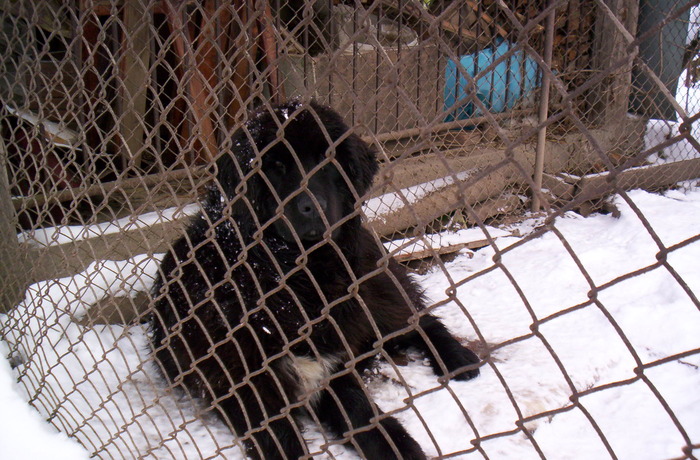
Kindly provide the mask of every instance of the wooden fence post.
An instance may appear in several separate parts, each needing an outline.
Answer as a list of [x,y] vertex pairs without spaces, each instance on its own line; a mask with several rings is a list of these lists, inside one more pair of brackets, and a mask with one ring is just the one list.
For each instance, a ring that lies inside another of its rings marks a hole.
[[[592,107],[591,117],[590,121],[601,126],[609,126],[625,120],[628,110],[632,79],[632,66],[635,55],[627,49],[629,41],[633,40],[636,34],[639,6],[638,0],[597,0],[598,10],[595,27],[593,66],[593,70],[607,73],[606,77],[593,89],[589,95]],[[622,65],[618,65],[622,61],[627,61]]]

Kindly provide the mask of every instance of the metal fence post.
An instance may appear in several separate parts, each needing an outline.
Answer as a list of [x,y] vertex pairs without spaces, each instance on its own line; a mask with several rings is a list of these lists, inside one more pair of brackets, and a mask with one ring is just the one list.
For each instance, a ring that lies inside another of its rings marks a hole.
[[[534,173],[533,181],[535,186],[532,192],[532,211],[536,212],[540,210],[541,204],[540,195],[542,188],[543,173],[546,141],[546,134],[547,128],[544,124],[548,117],[550,86],[550,75],[548,71],[543,71],[542,76],[542,90],[539,108],[538,121],[539,126],[536,151]],[[556,9],[552,7],[546,19],[546,27],[543,59],[547,69],[551,69],[555,17]],[[550,0],[549,5],[553,6],[553,0]]]

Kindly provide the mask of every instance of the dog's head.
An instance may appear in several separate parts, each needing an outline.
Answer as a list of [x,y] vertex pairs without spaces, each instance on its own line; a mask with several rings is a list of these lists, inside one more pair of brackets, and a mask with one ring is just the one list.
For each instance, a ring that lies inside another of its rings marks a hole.
[[351,132],[340,116],[331,109],[314,103],[291,102],[282,105],[261,109],[254,113],[248,122],[235,133],[231,140],[231,151],[221,155],[217,162],[217,178],[221,190],[233,206],[235,215],[254,215],[258,226],[268,232],[274,232],[287,241],[299,241],[306,245],[320,241],[326,235],[337,236],[346,216],[355,213],[356,203],[368,192],[377,169],[376,155],[365,142]]

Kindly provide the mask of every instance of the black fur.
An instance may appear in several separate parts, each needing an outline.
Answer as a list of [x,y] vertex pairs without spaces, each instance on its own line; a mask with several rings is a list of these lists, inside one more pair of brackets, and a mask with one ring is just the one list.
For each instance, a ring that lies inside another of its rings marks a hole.
[[[415,347],[426,354],[436,374],[456,373],[455,379],[465,380],[478,375],[477,356],[457,342],[438,319],[426,312],[420,289],[399,264],[383,257],[384,253],[370,233],[362,227],[357,202],[368,191],[377,170],[375,154],[359,137],[350,133],[338,114],[325,107],[294,102],[254,113],[249,122],[232,136],[231,149],[217,160],[217,180],[204,200],[204,209],[165,257],[154,289],[155,305],[151,328],[156,358],[168,378],[195,396],[205,397],[244,442],[249,455],[255,458],[295,458],[308,454],[296,418],[305,411],[342,439],[349,430],[356,430],[347,441],[369,459],[424,458],[423,452],[396,419],[384,415],[369,399],[360,376],[381,349]],[[382,426],[365,429],[376,417]],[[314,363],[325,362],[325,373]]]

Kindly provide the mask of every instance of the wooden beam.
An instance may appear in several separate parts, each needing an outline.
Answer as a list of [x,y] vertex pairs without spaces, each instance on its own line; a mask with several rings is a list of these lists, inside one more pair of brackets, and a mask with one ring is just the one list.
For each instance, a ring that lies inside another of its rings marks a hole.
[[26,271],[29,283],[33,283],[43,280],[71,276],[84,270],[92,263],[97,260],[124,260],[137,255],[146,253],[153,254],[164,252],[168,249],[172,241],[184,234],[185,228],[189,218],[185,217],[176,220],[144,227],[61,244],[53,244],[46,247],[34,247],[26,243],[21,245],[24,253],[29,255],[29,259],[32,261],[31,268]]
[[[472,174],[462,180],[424,194],[420,199],[413,201],[411,196],[406,196],[405,199],[412,202],[410,206],[404,203],[400,196],[396,202],[404,206],[395,206],[387,212],[369,218],[367,223],[378,235],[389,235],[413,227],[420,228],[429,224],[452,210],[467,208],[497,195],[511,183],[513,176],[511,169],[506,167],[489,173],[482,177],[478,177],[485,171],[478,169],[474,169]],[[395,200],[396,194],[383,195],[383,198]]]
[[124,32],[122,37],[121,58],[119,65],[122,85],[119,92],[119,131],[122,142],[120,153],[126,167],[139,169],[144,148],[144,140],[147,91],[149,81],[151,30],[152,21],[150,12],[143,0],[125,0],[122,8],[123,14]]
[[625,191],[640,188],[651,191],[665,188],[685,180],[696,179],[700,177],[700,157],[666,164],[642,166],[625,170],[619,173],[613,178],[609,172],[583,176],[577,185],[577,192],[574,198],[588,201],[602,198],[621,189]]
[[[207,74],[207,64],[203,56],[195,51],[195,44],[190,34],[188,25],[183,19],[183,6],[186,2],[182,0],[172,0],[163,3],[167,8],[167,15],[170,31],[174,36],[174,47],[181,64],[183,82],[186,86],[194,126],[193,132],[196,136],[201,149],[195,160],[199,163],[212,161],[217,152],[217,140],[211,114],[217,97],[212,93]],[[210,27],[203,31],[201,39],[205,42],[217,38],[211,36],[213,32]]]
[[[633,61],[635,54],[630,52],[627,48],[629,42],[636,34],[637,24],[639,13],[639,0],[600,0],[598,4],[595,27],[594,44],[592,60],[593,71],[608,74],[605,78],[589,92],[588,96],[592,109],[589,121],[605,126],[618,123],[625,118],[628,109],[632,78],[631,74]],[[614,72],[609,71],[610,66],[623,60],[628,61],[622,68],[615,68]]]
[[132,178],[103,183],[99,183],[86,187],[77,187],[67,188],[51,194],[38,194],[28,197],[12,197],[12,203],[15,210],[42,206],[48,203],[68,202],[82,198],[95,197],[104,197],[116,190],[126,190],[137,188],[167,186],[169,182],[178,181],[189,181],[195,190],[209,180],[206,167],[193,167],[186,169],[180,169],[163,173]]
[[19,245],[16,232],[16,215],[12,207],[10,188],[7,172],[6,160],[8,157],[4,141],[0,136],[0,261],[0,309],[0,313],[4,313],[14,307],[22,300],[26,286],[30,283],[27,274],[26,265],[28,260]]
[[468,242],[443,246],[423,248],[410,252],[400,253],[392,257],[399,262],[404,262],[428,258],[436,254],[439,255],[451,254],[459,251],[463,249],[470,249],[472,246],[481,247],[488,245],[487,240],[479,240],[474,242]]
[[555,196],[562,200],[570,201],[573,197],[575,192],[575,185],[558,176],[550,174],[543,174],[543,188],[547,190]]

